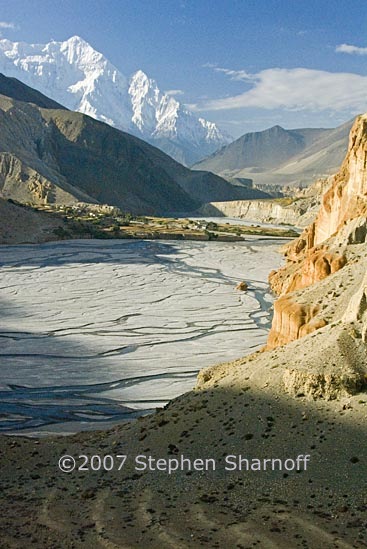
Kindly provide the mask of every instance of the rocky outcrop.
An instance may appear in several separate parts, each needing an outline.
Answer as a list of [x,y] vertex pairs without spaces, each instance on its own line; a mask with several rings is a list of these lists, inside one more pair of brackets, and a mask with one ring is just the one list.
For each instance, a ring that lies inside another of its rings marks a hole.
[[248,290],[248,286],[247,282],[243,281],[242,281],[236,286],[236,290],[242,291],[246,291]]
[[[337,273],[351,261],[358,261],[352,246],[366,242],[367,228],[367,114],[357,118],[351,131],[348,152],[340,171],[332,178],[330,187],[323,196],[319,213],[313,223],[305,229],[299,238],[287,246],[284,251],[287,259],[286,265],[278,271],[270,274],[270,283],[274,291],[282,297],[275,303],[273,322],[268,341],[268,348],[273,348],[302,337],[326,325],[327,321],[320,314],[321,299],[317,305],[313,303],[302,303],[302,289],[307,288]],[[349,317],[356,308],[353,303],[348,305]],[[365,295],[363,287],[361,295]]]
[[324,195],[320,212],[315,223],[313,245],[317,245],[330,237],[339,231],[345,223],[360,216],[366,216],[367,212],[367,114],[357,118],[357,119],[351,131],[349,142],[349,149],[340,171],[335,177],[332,185],[328,191]]
[[323,196],[321,206],[315,222],[309,227],[301,237],[307,241],[307,247],[311,248],[324,242],[341,231],[344,225],[359,217],[366,218],[367,212],[367,114],[357,118],[350,135],[348,152],[340,170],[332,179],[330,187]]
[[[210,216],[216,216],[220,215],[237,218],[254,222],[293,225],[297,227],[304,228],[314,221],[319,209],[323,192],[331,185],[331,178],[324,178],[316,181],[311,187],[304,189],[293,190],[292,196],[288,198],[269,199],[259,199],[237,200],[222,202],[213,202],[206,204],[200,208],[200,213]],[[255,193],[257,189],[249,189]],[[291,188],[287,190],[291,193]]]
[[[339,252],[338,250],[328,251],[327,247],[315,247],[305,253],[301,263],[295,259],[292,264],[279,271],[272,271],[269,276],[269,280],[272,287],[275,292],[280,295],[304,288],[321,280],[341,269],[348,262],[344,252]],[[301,241],[297,241],[298,246]]]
[[229,217],[244,219],[254,222],[279,223],[294,225],[298,225],[300,217],[304,212],[301,208],[291,204],[287,204],[287,201],[275,200],[241,200],[221,202],[212,202],[201,207],[200,212],[204,215],[222,215]]
[[[43,205],[55,203],[72,204],[77,201],[76,197],[71,193],[63,189],[57,184],[51,182],[49,178],[43,175],[36,169],[28,165],[15,155],[6,152],[0,154],[0,183],[1,195],[5,198],[16,200],[22,203],[29,203],[35,205]],[[92,201],[92,198],[85,196],[88,200]],[[55,182],[59,183],[57,177]]]
[[327,343],[327,347],[323,351],[327,348],[329,357],[322,360],[313,368],[306,368],[299,365],[287,367],[283,375],[283,383],[286,391],[295,396],[307,396],[315,399],[320,398],[328,400],[338,399],[359,393],[367,389],[366,350],[365,342],[360,338],[357,330],[350,324],[340,324],[340,326],[325,334],[323,338]]
[[295,301],[291,297],[283,296],[276,301],[274,305],[274,314],[272,328],[268,336],[267,347],[269,349],[286,344],[293,340],[298,339],[328,324],[324,318],[317,318],[317,315],[320,311],[320,306],[312,304],[302,304]]
[[62,218],[43,211],[38,211],[30,207],[6,201],[0,197],[0,244],[5,244],[10,245],[24,243],[37,243],[51,241],[56,239],[56,234],[67,230],[67,224]]
[[357,394],[367,387],[366,377],[364,373],[360,372],[349,372],[348,374],[343,371],[337,372],[311,373],[294,368],[292,369],[287,369],[283,377],[284,386],[287,392],[296,396],[306,396],[314,398],[323,398],[327,400],[331,400],[352,395]]
[[280,294],[292,291],[314,283],[342,267],[346,264],[346,257],[343,248],[350,244],[365,242],[367,234],[367,173],[366,169],[367,155],[367,114],[357,118],[351,131],[349,143],[349,150],[339,173],[332,178],[331,186],[324,194],[319,212],[314,222],[308,227],[304,231],[298,239],[290,244],[285,251],[287,265],[276,274],[271,273],[271,285]]

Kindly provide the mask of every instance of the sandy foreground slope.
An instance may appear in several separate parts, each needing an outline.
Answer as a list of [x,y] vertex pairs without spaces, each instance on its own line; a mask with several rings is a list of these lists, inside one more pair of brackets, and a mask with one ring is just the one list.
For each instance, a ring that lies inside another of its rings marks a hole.
[[[235,362],[211,367],[200,372],[196,389],[175,399],[164,409],[129,424],[124,424],[105,432],[79,434],[72,437],[37,440],[1,437],[1,547],[67,548],[94,547],[148,549],[212,547],[245,548],[358,548],[367,546],[366,436],[367,432],[367,285],[366,204],[367,182],[365,160],[367,145],[367,119],[365,115],[359,119],[351,133],[350,150],[341,171],[325,196],[317,220],[287,250],[287,266],[271,277],[272,285],[282,296],[277,303],[267,349]],[[177,471],[157,470],[139,470],[144,459],[138,455],[164,459],[163,466],[179,464]],[[91,471],[99,463],[93,455],[114,456],[115,468],[110,471]],[[207,470],[188,470],[187,466],[180,467],[182,458],[209,460]],[[63,455],[74,456],[77,468],[71,472],[61,472],[57,464]],[[249,459],[250,470],[229,470],[241,457]],[[126,462],[120,471],[118,455],[127,455]]]
[[38,243],[56,239],[53,230],[64,226],[63,221],[48,213],[34,210],[34,209],[9,202],[0,197],[0,244]]

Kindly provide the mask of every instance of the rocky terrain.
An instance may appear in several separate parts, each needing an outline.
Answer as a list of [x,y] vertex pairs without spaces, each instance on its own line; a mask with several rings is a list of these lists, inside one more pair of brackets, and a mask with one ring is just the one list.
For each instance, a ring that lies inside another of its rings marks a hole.
[[[1,439],[2,488],[0,493],[2,542],[4,547],[88,547],[139,548],[238,547],[354,549],[366,547],[366,425],[367,403],[366,192],[367,114],[357,119],[351,133],[349,151],[342,166],[325,195],[317,219],[285,250],[287,262],[283,268],[271,274],[271,285],[281,297],[276,303],[273,324],[266,349],[241,359],[202,370],[194,390],[171,401],[167,407],[135,422],[120,425],[109,431],[86,434],[64,439],[31,440],[8,438]],[[89,464],[87,470],[62,473],[58,470],[58,459],[65,454],[75,456],[80,467],[82,455],[127,454],[126,465],[119,471],[92,471]],[[305,468],[229,471],[224,468],[228,454],[257,460],[309,456],[309,467]],[[135,459],[139,454],[164,459],[198,458],[215,460],[215,470],[148,470],[137,470]]]
[[267,191],[272,188],[280,188],[289,186],[304,187],[310,185],[318,178],[324,178],[336,172],[345,155],[348,144],[348,137],[353,121],[349,121],[334,129],[311,128],[305,129],[286,130],[278,125],[263,131],[246,134],[195,165],[194,169],[206,169],[228,178],[235,177],[251,178],[256,186]]
[[0,244],[38,243],[56,239],[55,231],[67,230],[67,224],[60,218],[48,213],[36,211],[32,208],[14,204],[0,198]]
[[213,202],[203,205],[199,210],[203,215],[214,216],[224,216],[242,219],[254,222],[284,224],[303,228],[312,223],[318,212],[323,194],[332,182],[332,177],[320,179],[306,189],[296,189],[288,198],[273,199],[269,198],[265,199],[243,200],[220,202]]
[[280,223],[298,226],[302,226],[303,222],[303,216],[307,211],[303,204],[291,199],[269,199],[265,200],[247,200],[219,202],[213,202],[203,205],[198,212],[208,216],[222,216],[243,219],[254,222],[269,223]]
[[[281,297],[276,304],[272,331],[269,337],[269,344],[285,343],[331,322],[338,323],[350,318],[363,323],[364,303],[365,244],[367,233],[366,219],[367,209],[367,192],[365,159],[367,152],[366,138],[367,118],[366,115],[358,118],[350,133],[349,151],[339,171],[332,179],[330,187],[323,196],[321,207],[315,221],[305,229],[301,236],[284,250],[288,262],[283,268],[270,276],[271,285]],[[352,326],[361,339],[365,328]]]

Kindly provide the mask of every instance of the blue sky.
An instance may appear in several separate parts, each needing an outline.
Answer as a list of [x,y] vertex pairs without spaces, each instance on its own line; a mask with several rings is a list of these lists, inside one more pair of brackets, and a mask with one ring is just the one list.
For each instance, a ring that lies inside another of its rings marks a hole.
[[0,0],[0,33],[11,40],[43,43],[51,39],[64,40],[74,35],[79,35],[104,54],[127,76],[140,68],[156,80],[163,91],[171,90],[181,102],[187,104],[200,115],[216,122],[234,136],[278,124],[285,127],[336,126],[359,112],[367,111],[367,2],[359,0],[211,0],[14,0],[5,2]]

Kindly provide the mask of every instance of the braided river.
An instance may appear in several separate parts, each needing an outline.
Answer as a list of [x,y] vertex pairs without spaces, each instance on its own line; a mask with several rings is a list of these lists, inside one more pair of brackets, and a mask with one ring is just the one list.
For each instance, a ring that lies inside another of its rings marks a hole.
[[[68,433],[105,427],[123,419],[135,418],[165,404],[171,399],[193,388],[198,371],[203,367],[238,358],[259,348],[266,341],[271,319],[272,296],[267,283],[268,273],[282,263],[278,250],[283,241],[269,238],[249,237],[243,242],[200,242],[113,240],[76,240],[33,245],[4,246],[0,247],[0,432],[26,434]],[[248,282],[249,290],[243,293],[234,288],[242,280]]]

